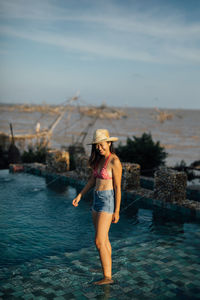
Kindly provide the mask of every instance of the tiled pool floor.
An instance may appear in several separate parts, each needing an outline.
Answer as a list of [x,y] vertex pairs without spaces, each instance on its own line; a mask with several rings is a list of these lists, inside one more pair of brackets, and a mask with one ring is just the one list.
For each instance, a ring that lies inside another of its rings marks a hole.
[[158,239],[154,244],[150,241],[135,244],[134,249],[132,246],[132,238],[123,241],[113,242],[113,278],[115,282],[113,285],[101,286],[93,286],[91,282],[102,277],[101,268],[97,251],[94,247],[85,248],[75,252],[67,253],[63,253],[63,255],[49,257],[44,264],[43,260],[37,259],[20,265],[2,269],[1,272],[1,287],[0,297],[3,299],[107,299],[179,299],[181,300],[200,299],[200,261],[198,252],[191,254],[191,249],[190,245],[181,250],[179,247],[179,239],[168,242],[162,239]]

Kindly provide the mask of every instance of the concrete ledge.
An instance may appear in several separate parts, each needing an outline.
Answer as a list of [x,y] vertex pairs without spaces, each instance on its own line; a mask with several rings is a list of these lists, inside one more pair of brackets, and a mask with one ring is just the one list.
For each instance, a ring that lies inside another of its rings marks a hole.
[[140,183],[141,187],[144,187],[142,188],[153,190],[154,188],[154,178],[150,177],[146,177],[142,176],[140,178]]

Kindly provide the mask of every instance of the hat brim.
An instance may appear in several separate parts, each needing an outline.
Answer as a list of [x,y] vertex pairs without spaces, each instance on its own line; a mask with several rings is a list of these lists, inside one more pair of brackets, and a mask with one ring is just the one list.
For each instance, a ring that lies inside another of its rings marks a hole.
[[91,145],[100,143],[105,141],[110,142],[114,142],[118,140],[118,138],[116,137],[109,137],[111,138],[107,138],[92,142],[93,143],[89,143],[86,145]]

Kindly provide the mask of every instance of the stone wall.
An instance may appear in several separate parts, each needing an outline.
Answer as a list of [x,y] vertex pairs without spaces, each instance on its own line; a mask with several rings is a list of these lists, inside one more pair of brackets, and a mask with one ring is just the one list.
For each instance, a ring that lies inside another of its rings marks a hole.
[[[160,169],[155,172],[154,189],[153,195],[155,199],[158,199],[167,202],[178,203],[183,203],[186,199],[187,176],[185,172],[179,172],[165,167],[161,167]],[[140,183],[140,165],[131,163],[122,163],[122,191],[137,190],[141,188]],[[70,167],[69,163],[70,161],[69,152],[56,150],[52,150],[48,152],[47,159],[47,171],[54,173],[64,173],[69,171]],[[84,154],[76,154],[75,157],[76,168],[74,171],[78,180],[87,182],[92,174],[92,168],[89,167],[88,161],[88,157]]]
[[185,201],[186,199],[187,176],[185,172],[180,172],[167,168],[164,167],[159,169],[159,170],[155,172],[155,177],[154,194],[154,198],[157,199],[167,202],[177,203],[181,203]]
[[76,173],[80,179],[81,180],[88,181],[90,177],[92,174],[92,169],[93,168],[89,167],[88,161],[88,157],[85,155],[76,155],[75,160],[76,158],[76,166],[77,166],[75,170]]
[[51,172],[55,173],[53,172],[61,173],[69,171],[70,167],[70,159],[69,152],[65,151],[55,150],[49,150],[47,154],[46,161],[46,167],[47,171]]
[[140,166],[139,164],[127,163],[122,163],[122,190],[129,190],[136,189],[140,188]]
[[[125,190],[137,189],[140,188],[140,165],[136,164],[128,163],[122,163],[122,189]],[[80,179],[83,180],[87,181],[90,177],[93,171],[91,167],[89,167],[88,161],[88,157],[85,155],[76,155],[76,167],[75,171]]]

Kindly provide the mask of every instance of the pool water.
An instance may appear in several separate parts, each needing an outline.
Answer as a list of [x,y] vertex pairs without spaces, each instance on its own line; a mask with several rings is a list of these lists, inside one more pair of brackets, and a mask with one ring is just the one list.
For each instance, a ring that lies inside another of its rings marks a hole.
[[0,172],[0,298],[5,299],[125,299],[200,299],[200,224],[187,220],[182,217],[171,212],[165,213],[159,209],[152,208],[138,200],[120,215],[120,221],[116,224],[112,224],[109,235],[112,247],[113,273],[114,284],[105,286],[93,286],[92,282],[101,278],[102,274],[100,261],[94,242],[94,232],[90,209],[92,201],[90,196],[82,200],[77,208],[72,206],[72,200],[77,193],[76,189],[70,186],[59,185],[58,183],[50,184],[43,178],[28,174],[10,174],[6,169]]

